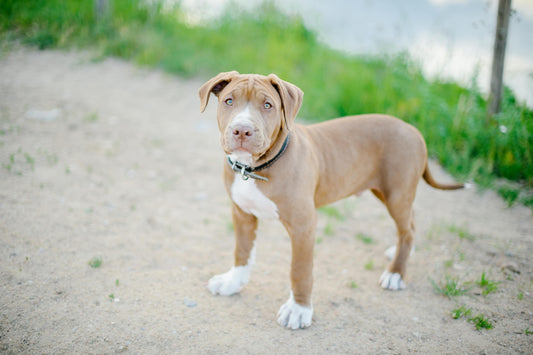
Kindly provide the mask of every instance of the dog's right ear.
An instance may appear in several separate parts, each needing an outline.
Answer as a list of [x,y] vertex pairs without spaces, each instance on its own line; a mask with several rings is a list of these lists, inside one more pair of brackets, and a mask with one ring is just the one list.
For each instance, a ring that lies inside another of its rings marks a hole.
[[201,112],[204,112],[209,100],[209,97],[211,92],[218,96],[219,94],[233,79],[240,74],[236,71],[232,71],[230,72],[224,72],[217,75],[202,85],[199,90],[199,95],[201,103]]

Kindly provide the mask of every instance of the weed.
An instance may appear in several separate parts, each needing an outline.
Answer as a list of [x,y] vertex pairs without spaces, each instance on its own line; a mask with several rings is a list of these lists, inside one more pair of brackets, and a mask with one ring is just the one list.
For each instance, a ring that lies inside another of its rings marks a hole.
[[118,287],[120,283],[118,278],[117,280],[116,278],[115,285]]
[[439,285],[433,280],[429,279],[435,290],[439,294],[445,296],[449,298],[464,295],[470,290],[460,283],[457,278],[452,277],[448,275],[445,276],[445,281]]
[[324,228],[323,233],[324,231],[324,234],[329,236],[334,234],[335,232],[335,227],[332,222],[328,222]]
[[448,227],[448,231],[450,232],[458,235],[460,239],[472,241],[476,241],[477,237],[469,232],[466,228],[462,227],[458,227],[454,225]]
[[46,158],[49,165],[56,165],[58,162],[58,158],[57,154],[47,154]]
[[112,302],[116,299],[115,298],[114,294],[109,294],[108,297],[111,302]]
[[492,329],[493,324],[484,316],[484,315],[480,314],[475,317],[467,319],[469,320],[467,321],[474,323],[476,328],[476,330],[485,329]]
[[330,218],[342,221],[345,219],[345,216],[336,208],[332,206],[322,206],[317,210],[321,213]]
[[471,314],[472,309],[471,308],[467,308],[464,306],[462,306],[452,310],[451,314],[453,319],[458,319],[464,316],[469,316],[467,315]]
[[93,113],[88,114],[84,119],[85,122],[92,123],[97,122],[99,118],[98,114],[93,112]]
[[533,331],[531,331],[530,332],[529,327],[525,329],[525,335],[529,335],[533,334]]
[[358,233],[356,236],[356,238],[364,243],[364,244],[369,245],[373,244],[375,243],[374,239],[370,236],[366,235],[362,233]]
[[34,170],[34,166],[35,162],[34,158],[27,153],[24,153],[24,158],[25,156],[26,161],[31,167],[32,170]]
[[520,291],[517,296],[518,300],[522,300],[524,299],[524,295],[523,291]]
[[354,281],[352,281],[350,282],[346,285],[350,288],[354,289],[358,287],[357,283]]
[[490,280],[486,278],[485,272],[482,272],[481,279],[475,283],[484,290],[482,291],[483,295],[487,295],[492,292],[494,292],[499,289],[498,288],[499,282],[495,282]]
[[94,256],[96,257],[91,258],[89,262],[88,263],[89,266],[93,268],[98,268],[102,265],[103,259],[102,261],[102,257],[98,256]]
[[364,266],[365,270],[370,270],[368,271],[374,270],[374,265],[373,260],[369,260]]
[[443,230],[443,226],[441,223],[437,223],[432,225],[427,233],[427,238],[430,240],[439,240]]
[[227,231],[233,233],[234,231],[234,226],[233,222],[229,221],[228,223],[227,221],[226,227]]
[[316,239],[316,243],[317,245],[322,243],[323,242],[323,238],[321,237],[317,237]]

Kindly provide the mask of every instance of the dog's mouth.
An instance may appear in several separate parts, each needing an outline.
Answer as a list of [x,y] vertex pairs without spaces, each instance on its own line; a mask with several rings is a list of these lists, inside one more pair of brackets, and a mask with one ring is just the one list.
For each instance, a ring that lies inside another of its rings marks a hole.
[[247,150],[247,149],[240,147],[236,149],[230,154],[229,155],[232,161],[235,161],[241,163],[241,164],[250,165],[252,164],[253,158],[252,153]]

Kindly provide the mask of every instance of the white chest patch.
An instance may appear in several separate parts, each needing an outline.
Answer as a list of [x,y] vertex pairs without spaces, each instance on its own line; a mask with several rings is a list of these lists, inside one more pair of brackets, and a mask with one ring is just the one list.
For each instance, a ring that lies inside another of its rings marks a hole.
[[278,209],[275,203],[265,196],[258,188],[255,180],[251,178],[248,180],[243,180],[240,174],[236,174],[231,189],[231,199],[245,212],[251,214],[261,219],[279,219]]

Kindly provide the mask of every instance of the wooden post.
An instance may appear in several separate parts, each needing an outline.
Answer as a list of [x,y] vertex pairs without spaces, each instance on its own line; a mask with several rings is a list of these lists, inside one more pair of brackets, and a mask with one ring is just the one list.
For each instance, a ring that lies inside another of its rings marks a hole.
[[106,18],[110,15],[110,0],[94,0],[94,6],[96,18],[97,21]]
[[489,99],[488,118],[488,122],[492,116],[500,111],[500,103],[502,95],[503,81],[503,72],[507,38],[511,6],[511,0],[499,0],[496,31],[495,36],[493,58]]

